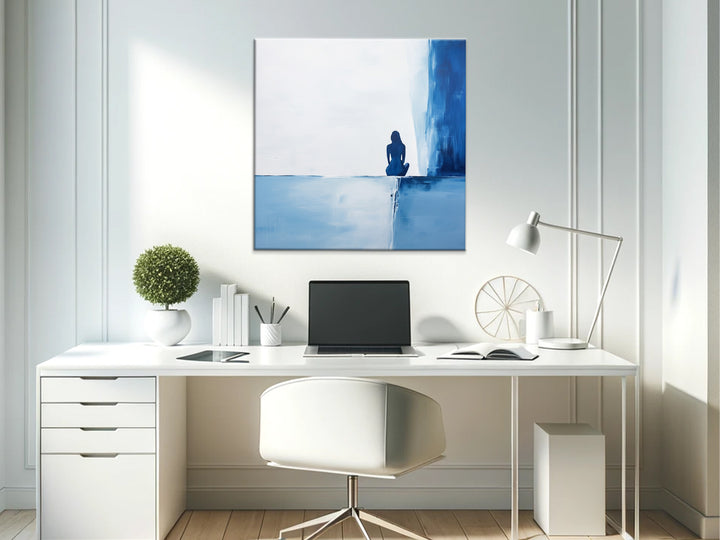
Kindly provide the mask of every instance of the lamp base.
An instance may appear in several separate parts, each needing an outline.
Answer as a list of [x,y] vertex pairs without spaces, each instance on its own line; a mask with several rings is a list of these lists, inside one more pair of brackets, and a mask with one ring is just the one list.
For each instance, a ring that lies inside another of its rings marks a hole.
[[586,341],[575,338],[546,338],[538,340],[538,347],[540,348],[566,350],[572,350],[585,349],[589,346]]

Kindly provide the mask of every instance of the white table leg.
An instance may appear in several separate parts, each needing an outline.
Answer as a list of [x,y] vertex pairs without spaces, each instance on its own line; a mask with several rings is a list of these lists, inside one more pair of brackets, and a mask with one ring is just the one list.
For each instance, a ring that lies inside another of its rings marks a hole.
[[627,531],[626,526],[626,514],[627,510],[626,491],[626,459],[627,431],[627,377],[622,377],[621,382],[622,394],[621,399],[622,403],[621,416],[621,535],[625,536]]
[[640,384],[639,371],[635,378],[634,400],[635,410],[635,419],[634,423],[635,429],[634,440],[635,446],[634,450],[635,454],[634,475],[634,507],[635,511],[634,518],[634,539],[639,539],[640,517]]
[[622,376],[621,381],[621,495],[621,518],[620,523],[608,516],[607,520],[614,529],[618,531],[624,540],[637,540],[639,536],[639,522],[640,518],[639,511],[640,506],[639,497],[640,482],[639,478],[640,472],[639,464],[640,458],[639,446],[640,442],[640,424],[639,420],[640,400],[638,389],[638,376],[635,377],[636,384],[634,400],[635,420],[634,424],[635,430],[634,438],[635,446],[634,473],[634,506],[635,510],[634,517],[634,533],[632,537],[627,531],[627,503],[626,490],[627,476],[626,472],[627,466],[627,376]]
[[510,540],[518,540],[519,517],[518,502],[519,483],[518,476],[519,467],[518,464],[519,458],[518,445],[518,376],[512,376],[511,379],[511,535]]

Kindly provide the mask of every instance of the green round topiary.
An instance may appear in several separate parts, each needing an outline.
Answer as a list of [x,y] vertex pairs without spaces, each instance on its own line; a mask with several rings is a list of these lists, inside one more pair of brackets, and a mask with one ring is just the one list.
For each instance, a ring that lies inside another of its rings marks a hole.
[[166,310],[173,304],[183,302],[194,294],[197,290],[199,282],[199,269],[195,260],[188,252],[181,248],[169,244],[161,246],[155,246],[147,250],[138,257],[133,272],[133,280],[138,294],[146,300],[154,304],[164,305]]

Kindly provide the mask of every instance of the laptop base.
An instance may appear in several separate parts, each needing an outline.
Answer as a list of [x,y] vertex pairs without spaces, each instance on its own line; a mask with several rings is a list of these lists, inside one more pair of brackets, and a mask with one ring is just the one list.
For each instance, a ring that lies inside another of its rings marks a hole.
[[305,357],[406,357],[418,357],[417,351],[412,346],[318,346],[308,345],[303,355]]

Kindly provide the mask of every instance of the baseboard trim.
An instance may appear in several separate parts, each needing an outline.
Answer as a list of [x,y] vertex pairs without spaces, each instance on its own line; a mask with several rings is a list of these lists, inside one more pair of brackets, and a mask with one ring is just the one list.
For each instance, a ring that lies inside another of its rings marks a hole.
[[[187,488],[187,505],[189,509],[322,509],[340,507],[345,504],[346,492],[344,487],[333,488],[327,487],[310,487],[306,488],[297,486],[244,488],[223,486],[217,487]],[[509,501],[509,490],[505,488],[439,487],[430,486],[409,488],[377,487],[366,487],[360,489],[360,502],[363,507],[370,509],[507,509]],[[519,506],[524,509],[532,509],[532,489],[521,488],[519,495]]]
[[5,487],[0,489],[0,511],[5,510],[14,510],[33,509],[36,507],[35,492],[35,488],[29,487]]
[[720,537],[720,517],[716,516],[707,516],[688,504],[670,491],[666,489],[662,489],[661,498],[661,508],[701,538],[716,538]]
[[[345,504],[346,493],[344,487],[313,487],[291,486],[257,487],[205,486],[201,487],[189,487],[187,491],[187,508],[200,510],[219,509],[323,509],[339,507]],[[360,488],[361,505],[369,509],[473,509],[506,510],[510,509],[510,487],[423,486],[403,487],[381,487],[369,486]],[[641,509],[659,509],[659,488],[641,489]],[[519,492],[519,509],[524,510],[533,510],[533,487],[520,487]],[[607,509],[619,509],[621,504],[621,490],[617,488],[606,489]],[[627,489],[626,493],[628,509],[633,509],[634,495],[632,489]]]
[[[200,510],[211,509],[325,509],[344,504],[346,493],[344,487],[307,487],[286,485],[271,487],[217,486],[187,487],[187,508]],[[376,487],[368,486],[362,488],[360,494],[362,505],[369,509],[476,509],[509,510],[510,492],[509,487],[424,486],[402,487]],[[36,501],[34,488],[7,488],[0,488],[0,510],[13,509],[35,509]],[[695,530],[690,524],[700,521],[695,517],[691,520],[683,520],[683,514],[670,512],[666,503],[668,497],[674,497],[661,488],[641,488],[641,508],[646,509],[663,508],[689,528]],[[519,507],[524,510],[533,510],[533,487],[521,487],[519,493]],[[620,488],[608,488],[607,492],[607,509],[616,509],[620,507],[621,492]],[[708,518],[691,509],[697,515],[709,521],[705,528],[709,535],[701,538],[718,538],[717,532],[718,518]],[[629,509],[633,506],[634,496],[631,488],[626,493]]]

